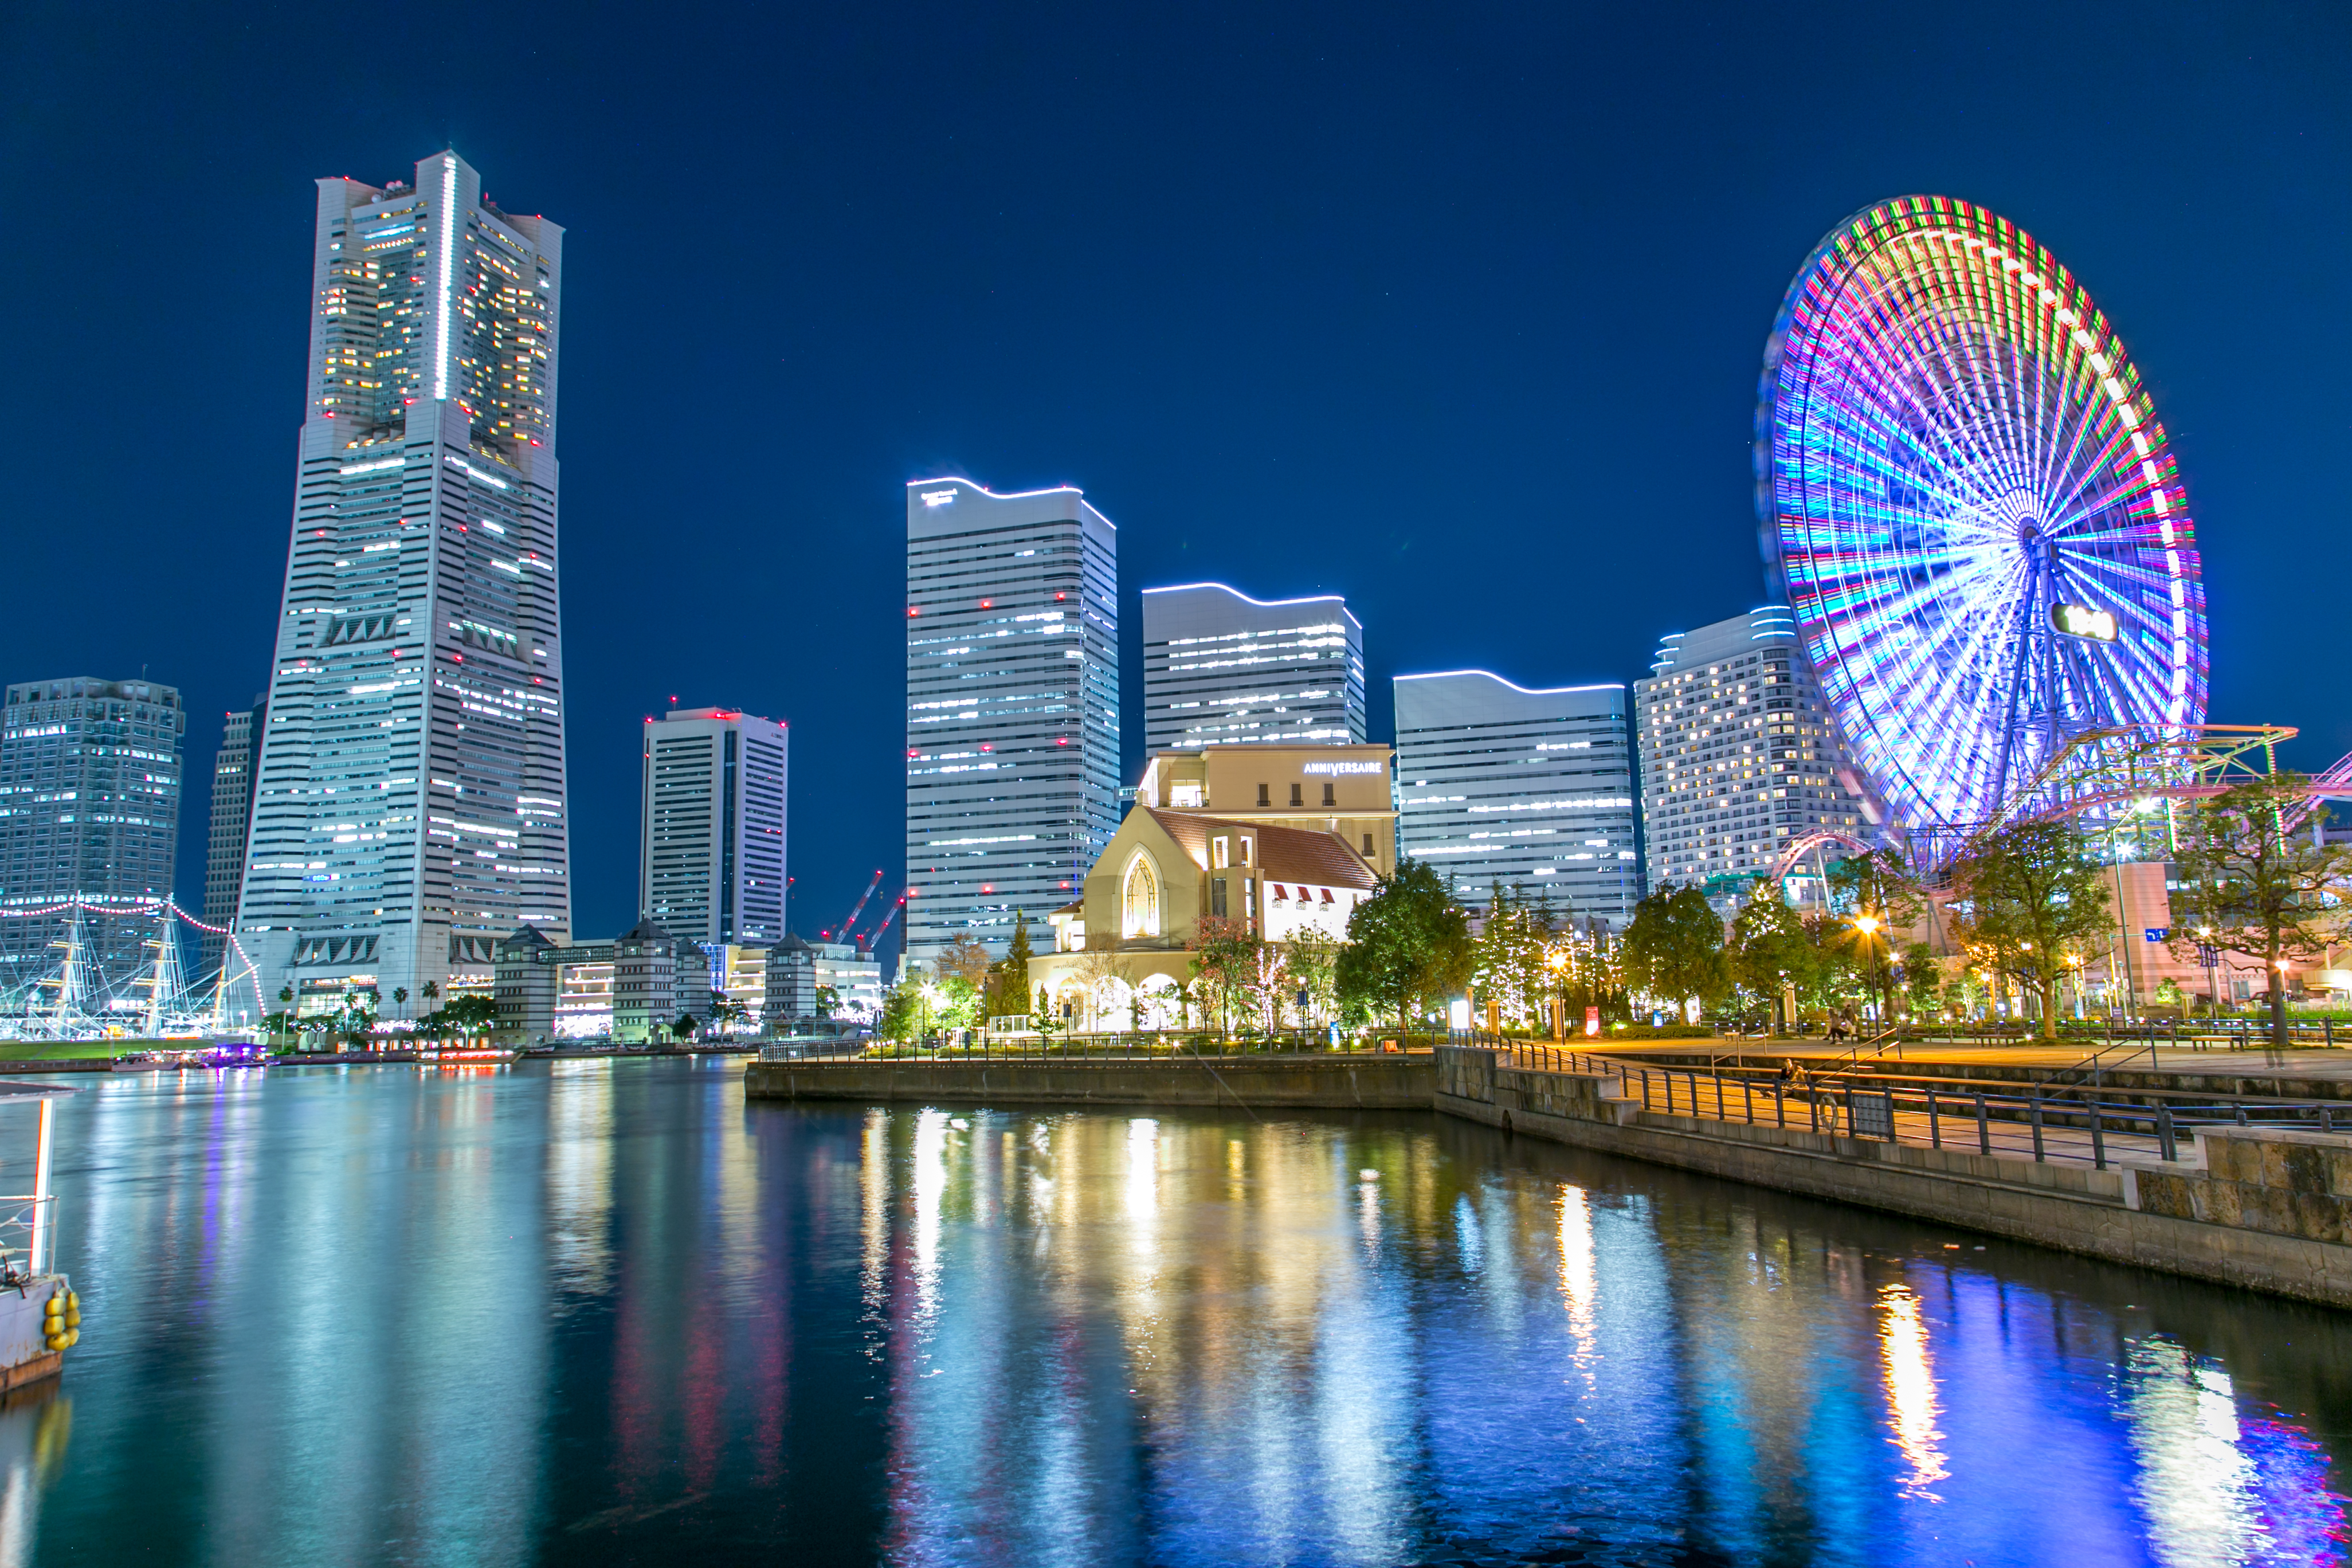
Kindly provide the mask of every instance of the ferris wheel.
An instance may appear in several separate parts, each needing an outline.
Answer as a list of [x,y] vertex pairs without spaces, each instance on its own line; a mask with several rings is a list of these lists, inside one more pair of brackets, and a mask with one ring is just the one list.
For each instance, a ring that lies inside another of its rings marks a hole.
[[1765,355],[1755,448],[1761,542],[1854,759],[1906,828],[1932,835],[1986,824],[2098,763],[2102,749],[2200,726],[2207,702],[2206,635],[2199,554],[2173,456],[2134,365],[2080,283],[2030,236],[1986,209],[1949,198],[1913,196],[1878,204],[1832,230],[1792,281]]

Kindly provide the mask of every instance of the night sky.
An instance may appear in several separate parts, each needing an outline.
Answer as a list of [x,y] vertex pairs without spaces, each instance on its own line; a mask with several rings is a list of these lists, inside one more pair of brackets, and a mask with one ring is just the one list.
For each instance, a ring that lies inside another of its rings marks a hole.
[[207,788],[223,710],[265,688],[283,579],[306,353],[316,176],[383,182],[451,144],[502,206],[567,226],[559,446],[576,930],[602,937],[635,918],[638,729],[668,701],[740,706],[792,723],[793,921],[804,932],[836,921],[874,867],[902,867],[903,482],[953,472],[1001,490],[1075,483],[1120,527],[1129,760],[1140,753],[1139,589],[1207,577],[1260,596],[1342,591],[1365,625],[1375,739],[1387,739],[1391,673],[1480,666],[1528,685],[1636,678],[1659,637],[1760,602],[1749,449],[1759,353],[1788,280],[1826,229],[1881,197],[1926,191],[1982,202],[2048,244],[2116,322],[2173,435],[2201,540],[2211,614],[2213,721],[2301,725],[2289,763],[2318,768],[2352,748],[2343,676],[2352,31],[2345,7],[2255,5],[1671,7],[620,6],[97,5],[16,0],[1,21],[1,430],[10,475],[0,679],[149,674],[183,689],[192,710],[180,891],[200,900]]

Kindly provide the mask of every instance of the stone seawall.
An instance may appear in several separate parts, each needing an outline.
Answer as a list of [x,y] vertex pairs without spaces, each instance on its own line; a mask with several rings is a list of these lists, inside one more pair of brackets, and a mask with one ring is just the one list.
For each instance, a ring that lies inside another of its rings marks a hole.
[[2345,1157],[2324,1161],[2307,1146],[2323,1142],[2315,1133],[2257,1139],[2305,1146],[2242,1154],[2216,1148],[2225,1182],[2262,1184],[2265,1154],[2296,1192],[2267,1203],[2217,1185],[2202,1152],[2171,1166],[2134,1162],[2105,1171],[1650,1112],[1618,1094],[1614,1077],[1534,1071],[1502,1066],[1489,1050],[1440,1047],[1434,1103],[1440,1111],[1528,1135],[1798,1193],[1887,1210],[2114,1260],[2343,1307],[2352,1307],[2352,1247],[2333,1242],[2345,1232],[2340,1194],[2352,1201],[2352,1139],[2327,1139]]
[[826,1062],[753,1062],[745,1068],[745,1092],[748,1099],[836,1101],[1108,1105],[1160,1108],[1429,1110],[1435,1092],[1435,1064],[1430,1054],[1045,1060],[859,1059]]

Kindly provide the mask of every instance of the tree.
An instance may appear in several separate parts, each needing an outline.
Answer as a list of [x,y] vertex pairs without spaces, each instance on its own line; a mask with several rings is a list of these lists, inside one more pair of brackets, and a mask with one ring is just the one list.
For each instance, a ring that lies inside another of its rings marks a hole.
[[690,1012],[683,1011],[669,1026],[669,1032],[676,1041],[684,1042],[692,1038],[701,1027],[700,1022]]
[[922,982],[911,973],[902,977],[898,984],[885,996],[877,1026],[881,1037],[902,1043],[913,1043],[929,1033],[931,1026],[931,1007]]
[[2305,826],[2288,831],[2284,815],[2303,804],[2308,780],[2302,774],[2282,773],[2247,783],[2189,806],[2182,815],[2174,860],[2179,889],[2172,895],[2172,947],[2178,953],[2201,943],[2259,960],[2265,969],[2273,1044],[2286,1046],[2285,973],[2293,962],[2320,954],[2344,931],[2347,884],[2352,884],[2352,846],[2324,842],[2325,807],[2316,809]]
[[980,994],[972,981],[961,973],[946,975],[935,983],[934,989],[937,994],[933,1005],[938,1026],[951,1029],[972,1027],[979,1010]]
[[1932,947],[1925,942],[1914,942],[1904,950],[1901,964],[1907,1007],[1915,1021],[1923,1020],[1940,1010],[1942,985],[1941,966]]
[[1882,847],[1845,858],[1830,867],[1827,878],[1832,908],[1847,917],[1863,984],[1878,1002],[1882,1020],[1892,1014],[1894,943],[1917,922],[1922,906],[1920,889],[1906,862],[1893,849]]
[[1247,994],[1259,967],[1261,941],[1244,921],[1221,916],[1202,916],[1197,919],[1190,964],[1192,988],[1206,1013],[1213,1010],[1218,1033],[1226,1034],[1231,1013],[1246,1004]]
[[1408,1027],[1415,1003],[1425,1010],[1467,986],[1476,963],[1466,919],[1441,877],[1423,861],[1403,857],[1393,873],[1377,879],[1372,892],[1350,912],[1347,945],[1338,956],[1334,977],[1340,999],[1361,1004],[1369,1013],[1392,1012],[1402,1030]]
[[2042,1037],[2056,1038],[2057,985],[2071,974],[2085,949],[2103,944],[2111,927],[2104,869],[2089,855],[2080,832],[2071,821],[2025,821],[2001,828],[1969,848],[1952,865],[1949,875],[1956,896],[1954,930],[1974,955],[2034,990],[2040,998]]
[[1479,1001],[1494,1004],[1508,1025],[1528,1026],[1544,1014],[1555,978],[1549,961],[1551,934],[1549,920],[1521,899],[1516,899],[1497,883],[1492,889],[1487,916],[1473,947],[1476,957],[1472,987]]
[[1795,1026],[1794,1004],[1799,994],[1817,991],[1823,971],[1821,954],[1801,919],[1769,882],[1744,904],[1733,920],[1727,950],[1731,977],[1738,984],[1770,1000],[1776,1018],[1783,1028]]
[[1724,994],[1732,981],[1725,955],[1724,924],[1699,888],[1666,884],[1639,901],[1623,940],[1626,976],[1635,988],[1659,998],[1682,1002],[1695,998],[1703,1005]]
[[950,978],[961,978],[968,984],[976,997],[987,983],[992,963],[986,945],[967,932],[958,934],[933,960],[934,978],[943,982]]
[[1328,1018],[1337,1006],[1336,968],[1342,943],[1318,928],[1308,926],[1296,930],[1286,943],[1286,968],[1302,998],[1302,1021]]
[[821,1019],[829,1018],[834,1009],[839,1006],[841,1001],[840,991],[834,986],[820,984],[814,988],[814,1005],[816,1016]]
[[496,1021],[497,1008],[494,1000],[488,995],[469,994],[454,998],[439,1014],[439,1019],[445,1026],[462,1033],[478,1033],[488,1029]]
[[278,995],[278,999],[282,1005],[290,1007],[295,999],[295,995],[292,987],[289,984],[282,986]]
[[394,986],[392,995],[396,1006],[404,1011],[409,995],[407,989],[404,986]]
[[1009,1016],[1031,1013],[1032,990],[1028,968],[1033,952],[1024,913],[1016,910],[1013,935],[1006,959],[987,967],[984,1011],[988,1016]]

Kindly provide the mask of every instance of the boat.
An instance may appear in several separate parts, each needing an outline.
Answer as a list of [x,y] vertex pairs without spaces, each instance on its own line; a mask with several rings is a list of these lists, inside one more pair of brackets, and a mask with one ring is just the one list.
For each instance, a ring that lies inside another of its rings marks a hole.
[[31,1194],[0,1196],[0,1394],[60,1374],[65,1353],[79,1341],[79,1302],[68,1277],[55,1268],[57,1239],[56,1200],[50,1185],[56,1100],[80,1091],[71,1087],[0,1080],[0,1131],[16,1135],[22,1125],[11,1108],[34,1109]]

